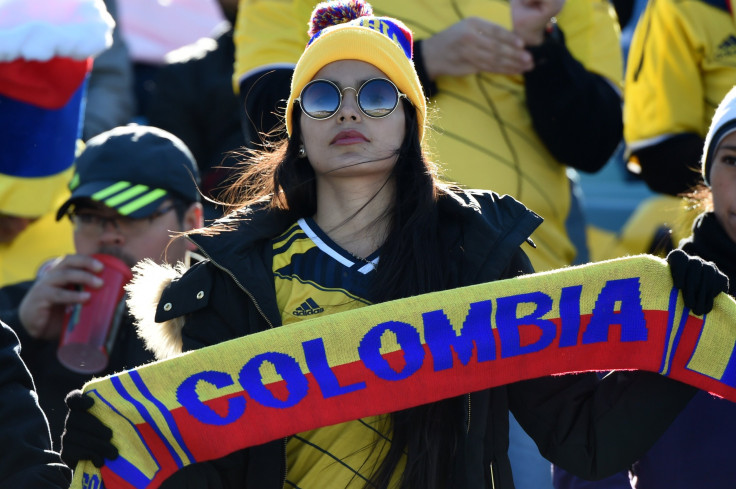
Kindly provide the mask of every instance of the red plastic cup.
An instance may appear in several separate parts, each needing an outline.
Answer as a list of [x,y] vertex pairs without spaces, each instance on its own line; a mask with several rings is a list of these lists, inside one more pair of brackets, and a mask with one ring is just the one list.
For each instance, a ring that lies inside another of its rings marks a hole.
[[92,257],[103,263],[104,267],[97,275],[103,280],[103,286],[98,289],[85,287],[81,288],[91,294],[89,300],[83,304],[76,304],[68,308],[65,316],[64,327],[57,352],[58,359],[66,368],[79,373],[96,373],[101,371],[107,366],[109,357],[125,309],[124,286],[132,279],[132,273],[128,265],[114,256],[102,254],[96,254]]

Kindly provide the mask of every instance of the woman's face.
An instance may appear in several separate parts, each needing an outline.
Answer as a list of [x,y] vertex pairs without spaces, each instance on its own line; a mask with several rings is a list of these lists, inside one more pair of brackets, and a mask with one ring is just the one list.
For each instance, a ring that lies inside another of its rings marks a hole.
[[[301,112],[300,120],[303,142],[309,161],[314,169],[318,179],[369,176],[388,176],[396,161],[397,154],[405,135],[405,114],[400,100],[395,111],[384,118],[369,118],[358,107],[355,90],[344,90],[341,106],[332,117],[322,120],[314,120]],[[314,79],[324,79],[334,82],[339,88],[352,87],[357,90],[365,81],[375,78],[387,78],[385,74],[373,65],[358,60],[343,60],[328,64],[315,75]]]
[[732,132],[721,141],[715,154],[710,172],[710,178],[713,201],[714,212],[719,222],[726,231],[731,240],[736,242],[736,132]]

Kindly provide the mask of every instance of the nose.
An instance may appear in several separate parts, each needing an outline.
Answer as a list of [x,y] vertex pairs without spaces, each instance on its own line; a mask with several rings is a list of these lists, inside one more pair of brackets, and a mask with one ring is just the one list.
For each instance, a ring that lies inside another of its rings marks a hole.
[[338,121],[342,122],[347,120],[358,121],[361,119],[361,114],[357,100],[357,91],[351,87],[346,87],[343,91],[343,99],[338,115]]
[[102,224],[102,231],[98,239],[101,245],[122,245],[124,241],[124,236],[119,229],[116,222],[110,218],[109,220],[105,220]]

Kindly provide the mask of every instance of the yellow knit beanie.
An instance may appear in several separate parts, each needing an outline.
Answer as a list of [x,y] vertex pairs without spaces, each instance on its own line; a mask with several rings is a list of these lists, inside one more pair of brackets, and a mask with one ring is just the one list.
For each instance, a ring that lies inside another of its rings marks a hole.
[[385,73],[401,92],[407,95],[417,112],[418,133],[420,140],[423,138],[426,113],[426,100],[412,60],[413,52],[412,32],[400,21],[389,17],[373,17],[371,5],[361,0],[335,0],[318,4],[312,14],[309,33],[311,38],[295,68],[291,84],[290,96],[286,108],[286,125],[289,136],[293,133],[293,120],[292,116],[294,100],[298,97],[306,84],[311,81],[318,71],[331,62],[342,60],[357,60],[370,63]]

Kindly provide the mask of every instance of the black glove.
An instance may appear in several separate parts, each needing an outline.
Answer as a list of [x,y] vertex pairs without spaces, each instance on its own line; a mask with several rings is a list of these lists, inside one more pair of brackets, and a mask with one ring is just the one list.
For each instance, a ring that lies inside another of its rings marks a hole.
[[672,277],[675,287],[681,290],[685,304],[695,315],[702,315],[710,312],[713,306],[714,299],[719,293],[728,291],[729,284],[728,277],[718,270],[715,264],[695,256],[689,255],[681,249],[676,249],[667,254],[667,261],[670,267]]
[[65,428],[61,442],[61,458],[70,468],[74,469],[80,460],[91,460],[94,465],[99,468],[103,466],[106,459],[112,460],[118,457],[118,449],[111,443],[112,435],[112,430],[105,425],[97,418],[88,411],[94,405],[94,399],[84,394],[79,389],[69,393],[65,400],[69,409],[65,423]]

